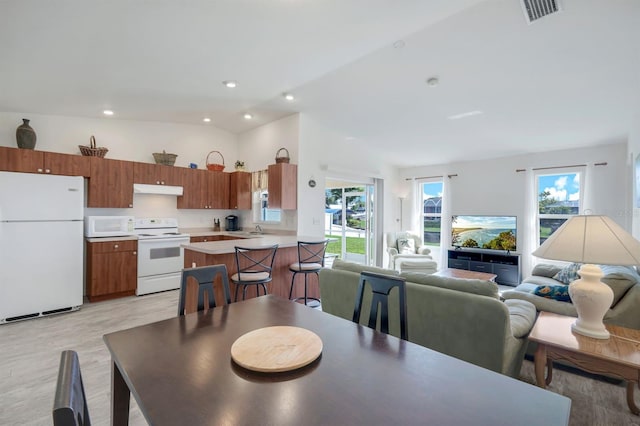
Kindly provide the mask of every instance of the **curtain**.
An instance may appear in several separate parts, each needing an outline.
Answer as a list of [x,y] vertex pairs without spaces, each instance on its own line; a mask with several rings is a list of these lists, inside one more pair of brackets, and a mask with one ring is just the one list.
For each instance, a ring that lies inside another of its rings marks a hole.
[[443,185],[441,207],[441,224],[440,251],[439,270],[448,267],[448,251],[451,246],[451,190],[452,182],[450,177],[445,176],[443,179]]
[[528,169],[525,173],[525,180],[524,184],[525,198],[524,221],[523,228],[519,231],[522,238],[521,252],[522,266],[521,272],[523,277],[528,276],[533,268],[538,262],[537,258],[530,254],[537,248],[539,237],[537,233],[537,220],[538,196],[536,186],[537,177],[535,171]]
[[[594,205],[595,207],[593,192],[594,194],[594,181],[595,167],[593,163],[587,163],[585,170],[581,170],[582,173],[584,173],[584,177],[582,181],[583,185],[582,192],[582,209],[580,214],[587,214],[589,215],[598,214],[594,209]],[[601,215],[604,212],[600,212]]]
[[260,190],[268,190],[268,170],[260,170],[252,173],[252,193]]

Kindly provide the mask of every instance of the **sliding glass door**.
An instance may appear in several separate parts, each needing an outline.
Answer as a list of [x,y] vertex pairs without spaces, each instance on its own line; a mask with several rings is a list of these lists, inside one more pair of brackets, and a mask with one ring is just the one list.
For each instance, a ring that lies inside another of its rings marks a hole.
[[374,186],[369,184],[357,185],[334,184],[330,187],[327,181],[325,208],[325,235],[331,240],[326,252],[342,259],[367,265],[375,265],[375,241],[373,237],[374,223]]

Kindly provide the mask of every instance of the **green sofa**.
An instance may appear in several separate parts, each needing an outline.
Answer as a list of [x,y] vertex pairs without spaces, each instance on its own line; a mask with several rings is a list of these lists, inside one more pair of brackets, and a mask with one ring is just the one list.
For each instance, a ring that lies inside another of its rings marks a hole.
[[[603,320],[605,324],[612,324],[635,329],[640,329],[640,278],[634,268],[620,266],[602,265],[604,275],[601,281],[610,286],[615,294],[611,308],[607,311]],[[549,264],[542,263],[535,266],[530,276],[514,289],[502,293],[502,297],[507,300],[525,300],[533,303],[538,311],[545,311],[563,315],[577,317],[577,312],[575,307],[571,302],[555,300],[551,298],[538,296],[534,293],[539,286],[551,286],[555,287],[566,286],[566,284],[553,278],[564,269],[570,268],[571,264],[564,268]]]
[[[404,277],[406,281],[409,341],[497,372],[514,377],[518,377],[527,344],[527,337],[535,320],[535,307],[529,302],[518,300],[504,302],[500,301],[497,284],[489,281],[448,278],[415,272],[401,273],[391,270],[361,265],[336,259],[331,269],[323,269],[320,273],[320,289],[323,311],[352,321],[360,272],[367,271]],[[398,290],[394,288],[390,295],[390,334],[399,337]],[[365,291],[361,324],[367,324],[372,293]]]

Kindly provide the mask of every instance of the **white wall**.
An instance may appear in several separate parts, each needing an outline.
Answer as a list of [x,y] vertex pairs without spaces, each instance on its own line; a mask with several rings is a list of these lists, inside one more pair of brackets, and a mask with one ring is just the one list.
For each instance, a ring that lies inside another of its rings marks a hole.
[[[201,170],[205,168],[207,154],[214,149],[223,154],[227,171],[233,171],[233,164],[238,157],[237,136],[209,125],[194,125],[124,120],[119,120],[113,117],[97,119],[91,118],[15,113],[0,113],[0,146],[17,147],[15,133],[16,127],[22,124],[22,118],[29,118],[37,136],[36,150],[60,152],[70,154],[79,154],[78,145],[89,145],[89,136],[94,135],[99,146],[106,146],[109,150],[105,158],[154,163],[152,153],[165,151],[178,154],[175,166],[186,166],[192,162],[197,164]],[[177,217],[181,227],[193,227],[212,226],[214,217],[223,219],[232,210],[176,210],[176,196],[136,195],[134,197],[134,207],[130,209],[86,209],[86,214],[124,215],[170,217]]]
[[[247,170],[254,171],[267,169],[268,165],[276,163],[276,155],[280,148],[284,147],[289,153],[291,164],[298,164],[299,126],[299,114],[294,114],[238,135],[238,159],[244,161]],[[297,227],[297,211],[283,210],[280,224],[273,224],[261,225],[266,230],[288,230],[295,231]],[[242,228],[255,226],[253,219],[254,211],[238,211]],[[286,152],[282,151],[278,156],[286,156]],[[297,205],[300,206],[300,198]],[[300,164],[298,171],[300,175]]]
[[[363,143],[356,141],[347,141],[344,137],[306,114],[300,114],[300,140],[298,184],[298,234],[308,236],[322,236],[324,232],[325,182],[327,178],[341,179],[356,182],[375,178],[384,180],[384,192],[382,196],[385,201],[392,199],[392,184],[396,179],[396,170],[387,164],[382,154],[371,150]],[[384,202],[383,222],[379,234],[395,225],[394,202]],[[312,178],[317,182],[316,188],[309,188],[308,181]],[[379,235],[379,247],[382,247],[382,239]]]
[[[520,253],[524,239],[524,222],[526,203],[526,173],[517,173],[516,169],[560,166],[602,162],[606,162],[607,166],[597,166],[593,168],[594,176],[590,181],[593,185],[592,214],[603,214],[609,216],[626,229],[631,230],[632,211],[628,208],[629,174],[627,146],[625,142],[592,147],[524,155],[488,160],[455,163],[442,165],[409,168],[400,170],[397,187],[402,191],[406,191],[411,184],[406,182],[403,178],[456,174],[457,176],[450,178],[451,214],[515,215],[518,219],[518,251]],[[419,209],[413,209],[409,214],[419,214]],[[406,220],[417,220],[415,216]],[[529,273],[523,269],[523,276]],[[441,231],[448,233],[450,228]]]

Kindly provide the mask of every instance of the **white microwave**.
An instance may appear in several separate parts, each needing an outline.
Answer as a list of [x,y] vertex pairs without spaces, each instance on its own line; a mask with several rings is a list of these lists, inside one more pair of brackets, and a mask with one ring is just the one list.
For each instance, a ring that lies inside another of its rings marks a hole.
[[109,237],[134,235],[134,225],[135,221],[133,216],[86,216],[84,221],[85,227],[85,237]]

